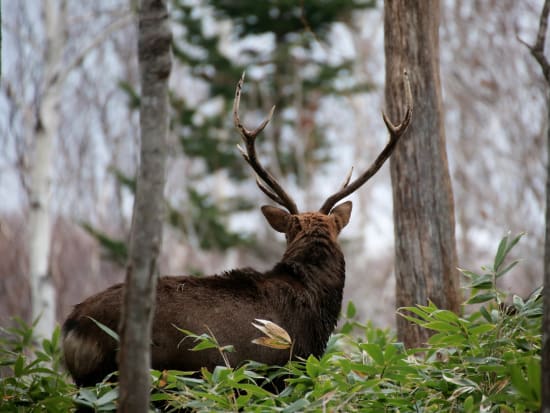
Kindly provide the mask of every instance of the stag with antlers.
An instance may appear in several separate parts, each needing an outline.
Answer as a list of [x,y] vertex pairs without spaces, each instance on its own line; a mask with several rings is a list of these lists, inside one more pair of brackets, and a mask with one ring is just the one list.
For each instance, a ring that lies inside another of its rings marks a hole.
[[[262,206],[262,213],[273,229],[286,235],[286,249],[281,260],[268,272],[260,272],[250,268],[237,269],[209,277],[177,276],[164,276],[158,280],[152,333],[151,358],[153,368],[197,371],[204,367],[212,370],[216,365],[229,364],[234,367],[249,359],[272,365],[282,365],[288,361],[290,353],[271,346],[259,345],[258,319],[264,329],[272,323],[281,327],[288,333],[293,358],[306,358],[310,355],[320,356],[336,324],[341,307],[345,276],[345,261],[337,240],[339,234],[349,221],[352,208],[351,201],[336,204],[355,191],[377,172],[390,155],[411,121],[412,107],[410,89],[406,80],[407,109],[402,122],[396,127],[383,115],[390,136],[389,141],[372,165],[352,182],[350,172],[340,190],[328,198],[317,212],[300,212],[293,200],[272,175],[259,162],[255,148],[255,139],[269,122],[274,111],[254,130],[249,130],[243,126],[239,116],[239,106],[244,76],[237,85],[233,111],[235,125],[242,137],[244,148],[240,148],[244,158],[257,175],[257,185],[269,198],[282,207]],[[62,344],[65,364],[77,385],[93,385],[117,369],[117,342],[100,328],[97,322],[117,332],[121,313],[123,284],[117,284],[75,306],[63,325]],[[193,340],[186,340],[182,330],[213,335],[221,346],[232,345],[236,351],[224,354],[213,349],[196,352],[189,351],[194,345]]]

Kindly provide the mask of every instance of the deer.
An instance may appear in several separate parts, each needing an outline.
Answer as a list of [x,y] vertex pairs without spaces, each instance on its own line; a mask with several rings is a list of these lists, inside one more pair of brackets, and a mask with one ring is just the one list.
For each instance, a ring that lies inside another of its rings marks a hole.
[[[250,130],[243,126],[239,116],[239,108],[244,78],[244,73],[237,85],[233,106],[233,119],[245,148],[238,146],[244,159],[255,173],[258,188],[278,206],[265,205],[260,209],[271,228],[286,236],[286,249],[281,259],[268,271],[260,272],[252,268],[235,269],[211,276],[162,276],[158,278],[152,330],[151,367],[158,370],[200,371],[203,367],[211,371],[217,366],[225,364],[236,367],[249,360],[280,367],[289,361],[289,353],[273,346],[258,345],[258,322],[269,323],[282,328],[292,342],[291,359],[304,359],[311,355],[319,357],[323,354],[329,337],[335,328],[341,310],[345,280],[345,259],[338,242],[338,235],[351,219],[352,201],[339,202],[365,184],[381,167],[390,156],[409,125],[412,117],[412,99],[408,79],[405,74],[407,103],[404,118],[395,126],[383,112],[383,119],[389,133],[389,141],[371,165],[352,182],[353,167],[339,190],[326,199],[317,212],[299,212],[295,202],[274,177],[258,160],[255,145],[256,138],[271,120],[275,106],[257,128]],[[124,283],[119,283],[90,297],[75,306],[64,322],[62,328],[62,350],[65,365],[77,386],[92,386],[117,370],[117,341],[102,326],[118,332],[120,321]],[[193,353],[194,340],[186,340],[186,332],[213,334],[220,346],[232,345],[235,351],[222,354],[213,348]]]

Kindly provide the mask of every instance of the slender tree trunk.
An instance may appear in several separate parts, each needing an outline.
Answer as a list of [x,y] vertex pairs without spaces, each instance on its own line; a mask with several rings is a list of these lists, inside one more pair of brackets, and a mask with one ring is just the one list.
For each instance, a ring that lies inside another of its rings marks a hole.
[[[550,305],[550,90],[547,86],[546,94],[547,110],[546,128],[547,138],[547,157],[546,198],[545,223],[545,238],[543,272],[543,311],[542,334],[541,375],[541,413],[550,413]],[[545,55],[545,45],[548,26],[548,17],[550,13],[550,0],[545,0],[540,16],[537,37],[534,45],[532,46],[522,41],[529,49],[533,57],[536,59],[540,66],[547,85],[550,86],[550,63]]]
[[140,159],[130,245],[130,255],[127,271],[123,313],[120,331],[121,341],[119,357],[120,377],[120,391],[118,412],[147,412],[149,407],[150,377],[150,349],[152,320],[154,312],[157,271],[157,259],[161,244],[164,206],[163,196],[165,177],[165,145],[168,128],[168,80],[171,69],[171,37],[166,0],[142,0],[139,5],[138,55],[140,70],[141,96],[140,117],[141,142]]
[[[429,299],[439,307],[458,312],[460,302],[455,233],[453,198],[446,153],[439,68],[439,39],[438,35],[440,7],[438,0],[413,1],[399,0],[385,0],[384,5],[384,23],[386,70],[385,94],[387,111],[391,119],[400,119],[404,112],[403,89],[403,71],[408,69],[414,102],[414,115],[405,137],[396,149],[391,159],[391,172],[394,208],[395,242],[396,302],[398,307],[420,304],[425,305]],[[409,347],[417,347],[426,342],[429,333],[399,316],[397,320],[398,339]]]
[[[0,78],[2,75],[2,34],[2,30],[0,30]],[[2,27],[2,1],[0,0],[0,27]]]
[[64,42],[66,1],[59,3],[54,0],[47,0],[43,7],[44,23],[46,34],[46,44],[44,56],[44,91],[38,107],[38,113],[35,128],[35,137],[34,158],[31,163],[29,193],[30,206],[29,217],[29,266],[31,290],[32,314],[33,320],[40,318],[34,330],[38,338],[49,337],[55,328],[56,318],[56,292],[49,269],[49,262],[51,245],[50,194],[52,175],[52,154],[55,138],[59,125],[60,84],[56,76],[61,65]]
[[[550,310],[550,216],[550,94],[547,90],[547,145],[547,156],[546,199],[545,222],[545,244],[544,251],[543,304],[542,347],[542,354],[541,379],[542,387],[541,391],[542,399],[541,413],[550,413]],[[546,4],[550,3],[546,0]]]

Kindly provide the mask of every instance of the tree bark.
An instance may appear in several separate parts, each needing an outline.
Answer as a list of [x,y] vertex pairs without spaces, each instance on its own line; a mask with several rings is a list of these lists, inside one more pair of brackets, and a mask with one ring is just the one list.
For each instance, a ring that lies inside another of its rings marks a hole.
[[[541,392],[542,398],[541,413],[550,413],[550,310],[550,215],[550,93],[547,89],[547,129],[546,133],[547,157],[546,197],[545,218],[545,234],[543,278],[543,313],[542,336],[541,384],[542,386]],[[550,2],[547,0],[544,5],[548,5]],[[546,6],[547,11],[550,7]]]
[[55,137],[59,127],[59,109],[61,89],[61,85],[56,75],[62,63],[62,58],[65,36],[65,16],[66,4],[64,0],[59,4],[53,0],[49,0],[44,3],[43,13],[46,36],[46,44],[44,54],[44,91],[38,107],[35,129],[35,139],[34,156],[30,169],[29,200],[30,204],[28,241],[29,245],[29,270],[31,290],[32,320],[39,319],[34,329],[35,336],[40,339],[49,337],[55,328],[56,318],[56,292],[49,269],[49,262],[51,246],[51,224],[49,207],[52,176],[52,155]]
[[[550,90],[547,86],[546,95],[547,108],[546,131],[547,145],[546,188],[545,229],[544,261],[543,266],[543,310],[542,333],[541,376],[541,413],[550,413],[550,300]],[[547,85],[550,86],[550,63],[545,55],[545,45],[548,26],[548,17],[550,13],[550,0],[545,0],[540,16],[537,37],[534,45],[531,46],[522,41],[529,49],[532,55],[537,61],[541,69]]]
[[[386,77],[385,94],[387,112],[391,119],[400,119],[405,111],[403,71],[408,70],[412,91],[414,106],[413,120],[401,142],[396,149],[390,161],[394,209],[396,295],[397,307],[424,305],[431,299],[438,307],[460,312],[459,280],[457,266],[453,196],[446,153],[439,68],[439,34],[440,5],[438,0],[415,1],[399,0],[386,0],[384,4],[384,30],[386,65]],[[397,316],[398,339],[408,347],[417,347],[423,345],[429,336],[429,332]]]
[[123,316],[121,320],[120,334],[121,340],[119,357],[120,381],[120,390],[118,412],[147,412],[149,407],[150,377],[150,349],[152,320],[154,312],[157,271],[157,259],[161,245],[164,208],[163,196],[165,177],[165,145],[168,129],[168,80],[171,69],[171,38],[166,0],[142,0],[139,5],[138,59],[139,59],[141,91],[140,120],[141,139],[140,162],[137,184],[130,244],[130,255],[127,267],[126,284],[124,294]]

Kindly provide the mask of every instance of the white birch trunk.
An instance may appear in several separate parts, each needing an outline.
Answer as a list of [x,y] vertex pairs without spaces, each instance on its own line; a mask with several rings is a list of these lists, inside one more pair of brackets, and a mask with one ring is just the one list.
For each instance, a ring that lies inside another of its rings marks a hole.
[[35,149],[34,158],[30,165],[30,179],[29,196],[30,202],[28,243],[29,241],[29,266],[31,290],[32,320],[40,319],[35,328],[35,334],[39,339],[51,336],[56,324],[56,292],[49,269],[49,262],[51,242],[50,195],[52,176],[52,154],[55,137],[58,131],[60,94],[59,74],[64,43],[64,19],[65,1],[46,0],[44,4],[43,14],[46,37],[46,45],[44,55],[44,80],[42,100],[39,104],[37,121],[35,129]]

